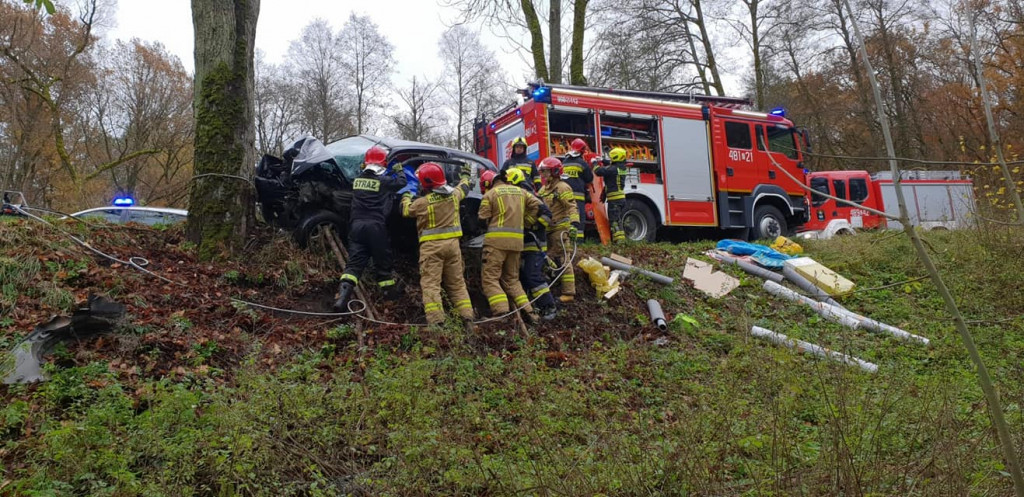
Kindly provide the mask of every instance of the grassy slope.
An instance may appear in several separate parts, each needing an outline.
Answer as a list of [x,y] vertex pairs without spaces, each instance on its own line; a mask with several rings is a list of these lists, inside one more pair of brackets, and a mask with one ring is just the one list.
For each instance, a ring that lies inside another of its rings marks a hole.
[[[1006,495],[1010,493],[981,394],[963,348],[929,281],[859,292],[843,301],[851,309],[935,340],[929,349],[825,322],[806,309],[770,298],[753,278],[742,277],[743,285],[723,300],[708,300],[682,282],[670,290],[640,279],[629,282],[631,306],[649,297],[661,298],[669,314],[684,312],[698,321],[696,328],[677,321],[668,337],[648,333],[644,309],[615,309],[616,302],[575,306],[587,318],[543,328],[540,338],[507,337],[502,347],[465,345],[456,330],[421,335],[403,332],[400,341],[359,354],[349,327],[336,328],[269,372],[257,350],[234,367],[230,382],[196,374],[128,380],[105,361],[76,361],[77,366],[52,370],[53,380],[40,386],[7,388],[0,414],[0,494],[23,495],[32,490],[60,494],[160,495],[369,493],[374,494],[630,494],[653,493],[712,495]],[[1021,232],[932,233],[926,237],[969,319],[1002,321],[971,325],[977,342],[999,386],[1013,433],[1023,438],[1024,268]],[[806,245],[811,255],[867,289],[924,275],[902,236],[867,234]],[[754,324],[844,351],[880,365],[878,375],[801,356],[748,337]],[[630,247],[624,251],[641,265],[678,277],[686,258],[712,246],[708,243]]]

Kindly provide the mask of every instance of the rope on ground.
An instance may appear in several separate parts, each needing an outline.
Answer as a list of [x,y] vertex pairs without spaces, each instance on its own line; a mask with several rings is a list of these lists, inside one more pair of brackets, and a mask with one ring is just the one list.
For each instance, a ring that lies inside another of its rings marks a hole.
[[[349,312],[334,312],[330,313],[322,312],[302,311],[298,310],[274,307],[247,301],[235,298],[230,298],[231,302],[236,302],[247,306],[265,309],[273,311],[293,314],[313,316],[332,317],[339,317],[353,315],[357,315],[365,311],[366,305],[362,301],[354,300],[349,303]],[[352,302],[358,302],[363,306],[359,310],[353,311],[351,306]]]

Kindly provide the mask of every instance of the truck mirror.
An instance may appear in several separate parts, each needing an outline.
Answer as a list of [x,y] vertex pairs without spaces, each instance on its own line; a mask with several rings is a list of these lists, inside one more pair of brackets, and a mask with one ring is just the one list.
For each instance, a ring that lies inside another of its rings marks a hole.
[[801,137],[805,152],[810,153],[811,151],[811,147],[808,130],[805,128],[801,128],[798,130]]

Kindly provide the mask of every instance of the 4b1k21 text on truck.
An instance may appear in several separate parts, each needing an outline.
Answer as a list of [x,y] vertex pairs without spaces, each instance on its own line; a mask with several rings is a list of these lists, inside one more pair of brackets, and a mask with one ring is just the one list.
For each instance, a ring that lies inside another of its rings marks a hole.
[[514,137],[525,137],[530,159],[565,155],[572,139],[584,139],[591,151],[604,155],[613,148],[625,148],[633,165],[626,182],[626,208],[622,221],[628,239],[653,241],[659,230],[686,228],[717,228],[732,236],[770,239],[797,228],[808,220],[809,210],[806,192],[792,177],[806,184],[803,154],[807,146],[806,134],[781,114],[747,111],[751,103],[745,99],[542,84],[533,84],[524,91],[526,102],[499,110],[494,118],[475,123],[475,151],[499,165],[508,157]]

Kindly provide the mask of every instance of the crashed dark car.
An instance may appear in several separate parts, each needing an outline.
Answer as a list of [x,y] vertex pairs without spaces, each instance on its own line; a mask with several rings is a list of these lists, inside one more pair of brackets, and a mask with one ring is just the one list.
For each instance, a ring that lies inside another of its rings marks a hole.
[[[282,158],[264,154],[256,169],[255,181],[260,211],[265,221],[275,226],[290,230],[300,246],[305,247],[324,234],[324,228],[330,226],[343,235],[347,232],[352,193],[352,182],[359,174],[365,152],[374,145],[387,149],[388,167],[401,163],[410,185],[417,183],[414,172],[424,162],[435,162],[441,165],[450,184],[458,183],[460,170],[465,163],[472,166],[474,184],[484,170],[498,170],[489,160],[470,153],[436,145],[367,135],[355,135],[325,145],[311,137],[299,140],[285,151]],[[397,195],[389,217],[393,246],[406,248],[417,247],[414,219],[401,218]],[[482,196],[478,183],[461,204],[461,214],[464,237],[473,238],[481,233],[476,217]]]

